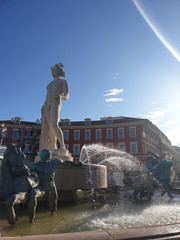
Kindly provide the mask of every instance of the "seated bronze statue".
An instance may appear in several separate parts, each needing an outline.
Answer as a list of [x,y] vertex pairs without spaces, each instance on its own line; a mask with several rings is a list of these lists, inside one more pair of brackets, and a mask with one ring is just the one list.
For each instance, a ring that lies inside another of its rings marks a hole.
[[7,217],[10,224],[14,224],[17,220],[17,217],[15,212],[14,205],[23,204],[27,203],[29,196],[29,192],[31,188],[36,187],[37,183],[34,178],[30,176],[30,172],[27,166],[25,166],[24,162],[25,156],[18,146],[15,146],[11,144],[8,144],[6,152],[5,150],[4,157],[2,163],[1,175],[0,180],[0,200],[1,202],[5,202],[7,209]]
[[[17,218],[14,207],[15,205],[28,203],[28,207],[29,215],[30,222],[33,222],[35,218],[35,213],[37,205],[37,198],[43,196],[47,196],[49,201],[49,207],[52,214],[57,208],[57,201],[58,197],[54,179],[55,175],[55,170],[57,166],[65,166],[81,167],[83,163],[74,163],[70,161],[64,161],[57,159],[51,160],[51,152],[46,149],[42,150],[40,153],[41,160],[37,162],[32,164],[28,167],[24,165],[25,156],[18,146],[16,146],[9,144],[4,154],[4,158],[2,162],[2,165],[0,181],[0,201],[5,203],[7,210],[7,217],[10,224],[14,224],[17,220]],[[37,174],[38,180],[34,176],[29,173],[34,172]]]
[[49,204],[49,209],[52,213],[57,210],[57,201],[58,197],[57,190],[55,184],[55,171],[58,166],[65,166],[81,167],[83,163],[76,163],[69,161],[65,161],[63,162],[62,160],[56,159],[51,160],[51,153],[48,149],[44,149],[40,152],[40,156],[41,160],[37,162],[30,165],[29,166],[30,171],[36,173],[39,180],[39,185],[34,188],[30,191],[29,201],[28,204],[29,214],[29,218],[31,223],[34,221],[37,204],[37,198],[44,196],[47,196]]

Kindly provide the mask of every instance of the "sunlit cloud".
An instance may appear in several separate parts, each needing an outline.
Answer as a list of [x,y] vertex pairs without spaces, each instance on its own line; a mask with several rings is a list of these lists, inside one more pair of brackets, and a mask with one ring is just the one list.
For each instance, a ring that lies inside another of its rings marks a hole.
[[106,96],[108,97],[109,96],[114,96],[119,94],[123,92],[123,89],[119,89],[115,88],[115,89],[108,90],[106,91],[107,93],[103,95]]
[[111,102],[111,103],[115,102],[119,102],[123,101],[123,98],[113,97],[109,97],[112,96],[116,96],[123,92],[125,90],[121,89],[113,88],[115,89],[106,90],[106,94],[102,95],[105,97],[108,97],[104,100],[109,103]]
[[108,98],[104,100],[107,102],[118,102],[123,101],[123,98]]
[[163,132],[168,136],[168,137],[171,141],[172,145],[179,146],[180,148],[180,135],[179,137],[180,129],[180,125],[176,125],[178,124],[174,125],[173,125]]
[[179,132],[180,134],[180,130],[179,115],[180,117],[179,110],[179,104],[174,104],[172,105],[167,105],[163,108],[157,110],[151,111],[146,114],[141,114],[140,117],[146,118],[148,119],[154,124],[160,128],[169,139],[170,140],[172,145],[179,146],[180,148],[180,137]]
[[159,125],[159,127],[169,127],[173,126],[176,122],[173,120],[168,120],[164,123]]
[[168,109],[161,109],[163,110],[159,110],[150,112],[149,113],[144,115],[146,117],[152,119],[162,118],[165,114],[167,111],[168,113]]
[[169,112],[169,108],[166,107],[166,109],[162,109],[148,112],[147,114],[141,114],[140,116],[144,118],[146,118],[153,122],[153,123],[157,123],[160,122],[167,112]]
[[178,51],[172,46],[165,37],[165,35],[164,37],[161,31],[160,31],[155,23],[153,23],[153,21],[148,15],[145,11],[144,9],[138,0],[132,0],[138,10],[146,22],[149,26],[159,39],[170,52],[179,62],[180,60],[180,55]]

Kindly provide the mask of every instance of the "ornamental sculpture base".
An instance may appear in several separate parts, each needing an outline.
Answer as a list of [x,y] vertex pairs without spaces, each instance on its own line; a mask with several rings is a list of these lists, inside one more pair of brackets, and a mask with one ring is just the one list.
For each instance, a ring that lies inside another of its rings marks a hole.
[[[51,159],[60,159],[64,161],[73,161],[73,157],[72,157],[70,152],[68,150],[61,148],[57,149],[48,149],[50,150],[52,154]],[[35,162],[39,161],[40,159],[39,152],[38,154],[35,158]]]

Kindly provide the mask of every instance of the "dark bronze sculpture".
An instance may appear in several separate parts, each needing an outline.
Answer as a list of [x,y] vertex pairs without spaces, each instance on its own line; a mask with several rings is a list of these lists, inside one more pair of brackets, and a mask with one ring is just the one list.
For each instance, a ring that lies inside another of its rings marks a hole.
[[163,153],[161,157],[150,151],[148,153],[149,157],[147,159],[147,163],[145,164],[145,168],[139,176],[137,176],[135,180],[134,193],[135,200],[139,200],[142,201],[146,198],[148,200],[150,200],[154,193],[155,189],[159,188],[163,191],[161,195],[167,194],[170,198],[173,198],[172,194],[171,194],[169,182],[170,182],[170,169],[173,165],[173,163],[165,159],[165,154]]
[[28,192],[29,192],[31,188],[35,187],[37,183],[30,175],[29,169],[24,165],[24,162],[25,156],[18,146],[15,146],[11,144],[7,145],[7,149],[4,154],[4,158],[2,164],[1,176],[0,181],[0,200],[4,202],[5,202],[7,209],[7,217],[10,224],[14,224],[17,220],[17,217],[14,209],[14,205],[21,204],[25,204],[28,200]]
[[49,209],[52,213],[57,210],[57,201],[58,197],[56,188],[55,183],[55,169],[59,166],[65,167],[68,166],[77,167],[81,167],[83,163],[76,163],[69,161],[65,161],[63,162],[62,160],[56,159],[51,160],[51,153],[48,149],[44,149],[40,152],[40,156],[41,160],[37,162],[30,165],[29,164],[29,168],[31,172],[35,172],[37,174],[39,181],[39,185],[34,188],[30,191],[29,201],[28,205],[29,213],[29,218],[31,223],[34,221],[37,204],[37,198],[44,196],[48,198],[49,205]]
[[[0,201],[5,202],[7,209],[7,217],[10,224],[14,224],[17,220],[17,217],[14,209],[14,205],[28,203],[29,216],[30,222],[33,222],[35,218],[35,213],[37,205],[37,198],[43,196],[48,196],[49,207],[52,214],[57,208],[57,201],[58,197],[54,179],[55,175],[55,170],[57,166],[61,166],[66,167],[66,166],[77,167],[81,167],[83,163],[74,163],[70,161],[64,161],[57,159],[51,160],[51,152],[46,149],[42,150],[40,153],[41,160],[37,162],[32,164],[28,167],[24,165],[25,156],[18,146],[16,146],[9,144],[6,151],[5,150],[2,166],[0,181]],[[30,172],[36,172],[38,179],[38,182],[33,175],[30,175]]]

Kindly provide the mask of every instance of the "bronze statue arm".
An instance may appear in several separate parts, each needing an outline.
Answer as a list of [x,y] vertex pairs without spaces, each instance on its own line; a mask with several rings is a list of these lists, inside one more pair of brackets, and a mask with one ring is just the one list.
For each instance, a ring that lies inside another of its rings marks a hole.
[[160,156],[159,156],[154,153],[150,151],[148,151],[148,154],[154,156],[157,163],[160,158]]

